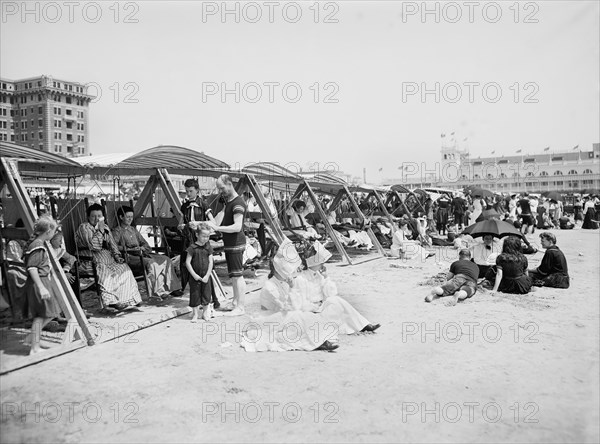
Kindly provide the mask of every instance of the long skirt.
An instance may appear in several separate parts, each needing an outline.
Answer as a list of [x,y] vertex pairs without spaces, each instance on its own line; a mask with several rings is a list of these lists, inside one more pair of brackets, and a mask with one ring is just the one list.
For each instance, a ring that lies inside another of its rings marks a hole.
[[278,351],[276,352],[297,350],[308,351],[315,350],[327,340],[337,340],[338,324],[320,313],[314,313],[298,311],[291,311],[287,312],[279,312],[263,317],[255,318],[243,328],[241,345],[248,352]]
[[596,216],[595,209],[593,208],[588,208],[587,212],[586,210],[584,221],[582,227],[584,229],[597,229],[599,225],[595,222]]
[[356,310],[349,302],[338,296],[331,296],[326,299],[321,307],[320,312],[325,318],[337,325],[339,334],[352,334],[360,331],[369,324],[369,321]]
[[519,294],[524,294],[528,293],[531,289],[532,283],[532,279],[527,275],[524,274],[520,276],[508,278],[504,277],[503,278],[497,290],[504,293]]
[[108,250],[102,250],[98,252],[94,251],[93,255],[97,265],[98,279],[102,301],[106,305],[119,303],[131,305],[136,305],[142,301],[133,273],[127,264],[117,264]]
[[[148,275],[149,290],[151,294],[159,296],[165,296],[174,291],[181,289],[181,283],[177,277],[173,264],[170,258],[166,256],[158,254],[151,254],[150,258],[144,257],[143,262]],[[139,256],[130,256],[128,262],[131,269],[137,272],[141,270],[141,264]]]

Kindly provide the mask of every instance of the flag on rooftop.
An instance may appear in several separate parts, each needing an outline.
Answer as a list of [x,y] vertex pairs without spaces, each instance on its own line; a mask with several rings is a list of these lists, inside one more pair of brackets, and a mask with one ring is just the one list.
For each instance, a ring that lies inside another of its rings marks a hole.
[[452,132],[451,134],[452,136],[455,135],[455,132]]
[[520,149],[515,152],[517,153],[521,153],[522,151],[522,149]]
[[550,147],[546,147],[545,149],[544,147],[544,151],[549,151],[550,149]]
[[491,154],[495,154],[495,150],[494,149],[491,153]]
[[446,136],[446,134],[445,133],[441,133],[441,138],[445,138]]
[[577,145],[572,149],[574,150],[578,150],[579,149],[579,145]]
[[379,172],[380,172],[384,169],[382,168],[383,167],[379,168]]

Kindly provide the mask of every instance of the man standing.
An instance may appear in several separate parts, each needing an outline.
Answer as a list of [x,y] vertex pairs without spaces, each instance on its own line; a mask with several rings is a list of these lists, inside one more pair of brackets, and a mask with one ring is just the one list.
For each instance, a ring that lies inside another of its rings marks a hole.
[[231,177],[226,174],[222,174],[217,180],[216,185],[219,192],[226,201],[224,208],[215,216],[212,215],[211,210],[207,210],[207,216],[209,220],[209,224],[213,230],[223,233],[224,248],[229,276],[232,280],[234,296],[233,301],[234,308],[231,313],[233,316],[245,314],[245,296],[246,284],[243,277],[243,253],[246,247],[246,238],[243,229],[243,223],[246,211],[246,206],[244,200],[235,190]]
[[530,201],[528,197],[528,193],[523,193],[523,197],[519,200],[517,204],[521,211],[520,215],[522,222],[522,228],[521,232],[526,235],[529,230],[529,226],[534,227],[534,222],[531,211],[531,206]]
[[454,216],[454,223],[458,225],[460,231],[464,226],[464,214],[466,207],[466,203],[464,199],[460,195],[458,192],[456,192],[452,201],[452,209]]

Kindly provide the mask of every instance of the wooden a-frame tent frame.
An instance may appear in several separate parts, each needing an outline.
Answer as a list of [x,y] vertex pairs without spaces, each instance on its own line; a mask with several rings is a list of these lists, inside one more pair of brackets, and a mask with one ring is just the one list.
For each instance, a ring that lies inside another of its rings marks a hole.
[[[322,221],[328,234],[334,243],[337,250],[349,265],[354,265],[352,260],[340,242],[335,231],[329,221],[317,197],[308,180],[304,179],[300,184],[291,198],[291,202],[300,197],[305,192],[307,193]],[[335,198],[329,206],[328,211],[334,210],[340,203],[345,194],[348,198],[354,211],[356,217],[365,223],[365,216],[359,208],[356,202],[346,184],[341,184],[337,183],[332,185],[339,188]],[[375,236],[370,226],[365,230],[381,255],[385,257],[385,251]]]
[[[52,273],[51,278],[60,308],[67,320],[64,336],[60,345],[29,356],[19,360],[13,368],[2,368],[2,374],[49,359],[88,345],[94,345],[94,338],[90,330],[90,326],[84,313],[74,294],[66,276],[56,257],[50,244],[46,241],[46,248],[49,253]],[[24,222],[25,229],[30,236],[33,232],[34,226],[37,216],[19,173],[16,162],[2,158],[0,168],[0,190],[6,186],[13,197],[17,200],[19,215]]]

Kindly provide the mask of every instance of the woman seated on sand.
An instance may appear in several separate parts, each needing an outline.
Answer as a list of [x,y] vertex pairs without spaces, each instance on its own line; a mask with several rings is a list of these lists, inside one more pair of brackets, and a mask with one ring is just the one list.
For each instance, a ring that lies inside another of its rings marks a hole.
[[327,275],[324,263],[332,257],[331,253],[324,248],[317,240],[303,255],[303,269],[294,280],[294,288],[300,295],[302,299],[301,310],[323,314],[328,320],[336,324],[340,334],[352,334],[358,332],[373,332],[379,328],[381,324],[372,324],[365,318],[349,303],[338,295],[337,286]]
[[399,228],[394,234],[392,244],[390,248],[390,252],[393,257],[397,257],[409,260],[416,259],[424,261],[429,257],[434,255],[434,253],[430,253],[422,247],[418,241],[408,239],[411,233],[407,226],[407,221],[403,218],[398,222]]
[[96,265],[100,295],[105,306],[120,310],[135,305],[141,304],[142,299],[132,272],[121,256],[108,227],[104,222],[103,210],[101,205],[93,204],[86,210],[88,221],[79,226],[75,234],[75,240],[79,250],[84,253],[90,252]]
[[563,253],[556,245],[556,238],[553,233],[545,232],[540,234],[540,238],[542,246],[546,251],[538,268],[528,271],[533,280],[535,286],[542,286],[558,288],[569,288],[570,284],[567,262]]
[[290,240],[286,239],[279,248],[277,253],[270,263],[271,271],[269,278],[264,285],[260,296],[261,304],[266,311],[266,316],[254,317],[248,325],[243,329],[241,345],[248,352],[301,350],[306,351],[321,350],[332,351],[338,348],[337,339],[337,326],[321,313],[306,312],[301,310],[303,303],[302,297],[294,288],[293,278],[302,262]]
[[496,258],[495,277],[494,276],[494,268],[490,269],[486,275],[486,282],[485,286],[489,286],[492,281],[494,281],[492,292],[500,291],[500,292],[516,294],[527,294],[531,289],[532,281],[527,272],[528,264],[527,259],[522,252],[522,243],[520,238],[515,236],[509,236],[504,241],[502,248],[502,253]]
[[171,260],[168,256],[156,254],[152,254],[151,248],[138,230],[131,225],[133,221],[134,215],[133,208],[126,206],[122,206],[117,211],[117,216],[120,224],[112,230],[113,237],[121,252],[133,250],[132,254],[127,255],[127,263],[133,271],[140,272],[142,264],[140,260],[140,255],[143,255],[143,264],[148,274],[149,288],[150,296],[161,300],[173,293],[176,295],[181,293],[181,283],[175,272],[173,264]]

